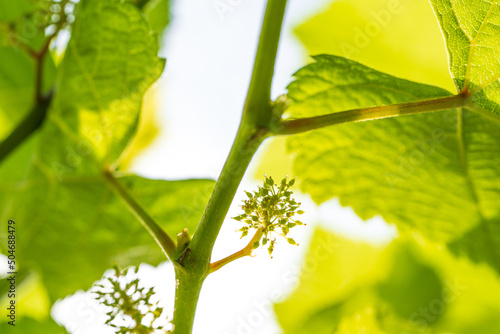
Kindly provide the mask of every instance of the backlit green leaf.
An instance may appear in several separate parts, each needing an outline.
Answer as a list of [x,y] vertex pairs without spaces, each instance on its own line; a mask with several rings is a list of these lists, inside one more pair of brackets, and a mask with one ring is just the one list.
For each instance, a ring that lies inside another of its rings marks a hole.
[[[101,277],[104,271],[112,266],[115,261],[123,267],[144,262],[155,265],[166,259],[152,237],[99,175],[66,177],[61,182],[54,178],[49,178],[38,169],[36,160],[28,160],[36,167],[28,169],[28,177],[22,177],[20,172],[10,175],[14,168],[19,168],[22,156],[29,156],[28,149],[23,147],[0,167],[0,201],[2,205],[0,213],[3,228],[8,219],[15,219],[18,237],[17,246],[17,256],[19,267],[38,270],[53,302],[79,289],[85,289]],[[133,195],[136,200],[171,236],[186,228],[193,231],[202,214],[213,186],[213,180],[164,181],[150,180],[135,176],[123,176],[117,180]],[[6,251],[2,245],[2,252]]]
[[331,329],[336,328],[331,324],[336,317],[337,309],[335,305],[343,303],[344,299],[353,292],[374,281],[376,277],[367,275],[375,268],[382,248],[360,243],[352,243],[321,230],[317,230],[312,240],[307,262],[305,262],[300,277],[301,286],[283,303],[275,306],[275,311],[282,327],[286,333],[309,333],[309,327],[312,323],[320,320],[310,319],[315,316],[319,312],[333,321],[326,321],[331,334]]
[[[387,222],[396,224],[401,231],[411,230],[437,241],[457,244],[454,248],[480,261],[485,261],[500,270],[500,206],[500,186],[493,180],[500,175],[499,163],[500,129],[497,122],[462,109],[336,126],[290,137],[288,150],[295,155],[294,171],[301,181],[302,190],[310,194],[317,204],[338,196],[341,204],[352,207],[365,220],[380,214]],[[399,79],[370,69],[358,63],[334,56],[318,56],[315,62],[296,73],[297,80],[290,85],[288,95],[292,101],[289,113],[291,117],[313,116],[344,110],[437,98],[450,94],[444,90]],[[467,242],[464,238],[474,238],[474,243]]]
[[[150,235],[105,182],[103,170],[115,167],[136,130],[143,96],[148,87],[157,79],[163,69],[163,62],[157,58],[157,43],[141,11],[132,3],[115,0],[87,0],[81,4],[78,18],[73,27],[72,36],[59,69],[58,88],[47,118],[39,134],[18,148],[0,167],[0,215],[3,228],[8,219],[14,219],[18,227],[18,260],[21,267],[38,271],[53,301],[77,290],[87,288],[116,262],[123,266],[145,262],[155,264],[166,259]],[[117,180],[171,236],[186,228],[193,230],[201,215],[213,186],[211,180],[159,181],[124,175]]]
[[457,88],[461,91],[470,91],[474,94],[472,99],[478,106],[500,114],[500,43],[500,4],[496,1],[474,0],[465,1],[453,0],[431,0],[432,4],[439,20],[445,37],[449,55],[450,69]]
[[13,333],[20,332],[34,334],[68,334],[65,328],[56,323],[52,318],[48,318],[42,321],[35,320],[30,318],[21,318],[16,320],[15,327],[10,325],[6,323],[0,323],[0,332],[5,333]]
[[4,0],[0,0],[0,21],[6,21],[8,22],[13,21],[34,10],[33,1],[27,0],[18,0],[14,1]]
[[388,246],[376,246],[339,238],[322,229],[316,231],[304,261],[298,287],[285,301],[275,305],[275,311],[285,334],[300,334],[305,333],[332,334],[370,333],[383,334],[403,333],[410,334],[455,333],[459,334],[472,333],[496,334],[499,319],[493,319],[500,309],[495,299],[500,295],[500,280],[493,272],[485,267],[478,267],[465,260],[458,260],[445,249],[429,244],[418,244],[409,240],[396,240]]
[[170,21],[170,0],[151,0],[144,6],[143,10],[148,17],[148,21],[153,31],[161,37],[162,33],[169,23]]
[[[63,165],[59,170],[64,174],[64,166],[75,170],[67,173],[82,173],[91,164],[101,166],[110,166],[116,163],[136,130],[143,95],[148,87],[159,77],[163,68],[163,62],[157,58],[157,43],[140,11],[131,3],[109,0],[103,1],[91,0],[83,3],[60,69],[59,91],[55,98],[42,134],[41,160],[50,168],[57,162]],[[76,166],[78,158],[70,155],[85,156],[80,166]]]
[[[5,46],[0,48],[0,139],[1,141],[26,114],[28,110],[34,106],[35,96],[35,62],[22,50],[18,48]],[[56,70],[54,62],[50,54],[45,58],[44,67],[44,73],[43,92],[46,92],[54,83]]]

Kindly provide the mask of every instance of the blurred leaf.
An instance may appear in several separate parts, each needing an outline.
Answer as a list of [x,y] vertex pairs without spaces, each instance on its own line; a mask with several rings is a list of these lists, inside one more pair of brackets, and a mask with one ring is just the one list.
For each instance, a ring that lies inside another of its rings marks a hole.
[[[285,302],[275,305],[275,312],[285,333],[309,333],[309,327],[313,323],[317,326],[323,324],[322,330],[314,333],[331,333],[332,325],[339,316],[335,313],[341,308],[334,305],[340,305],[353,293],[367,285],[371,285],[376,278],[368,274],[374,270],[382,248],[361,243],[356,243],[341,239],[325,231],[317,229],[315,233],[302,271],[300,275],[300,286]],[[322,320],[321,315],[333,322]]]
[[341,322],[340,322],[336,331],[331,334],[352,334],[356,333],[363,334],[383,334],[388,332],[381,330],[376,318],[376,314],[371,306],[366,308],[362,308],[350,315],[343,317]]
[[464,2],[456,0],[431,0],[437,16],[441,24],[442,30],[445,37],[450,58],[450,71],[459,90],[468,89],[481,93],[472,95],[473,102],[481,107],[500,114],[500,64],[498,60],[500,56],[499,40],[500,36],[500,4],[495,1],[475,0]]
[[[29,317],[38,321],[41,321],[48,317],[50,312],[50,302],[48,294],[38,274],[34,272],[29,273],[24,270],[20,270],[16,276],[16,318]],[[11,298],[9,298],[10,283],[5,277],[1,279],[0,288],[0,308],[5,309],[9,306]],[[1,317],[0,322],[10,321],[7,317]]]
[[[16,47],[0,47],[0,85],[0,140],[7,136],[12,129],[25,115],[28,110],[34,105],[35,91],[35,65],[33,60],[23,51]],[[54,84],[56,72],[55,65],[50,55],[45,58],[44,67],[44,75],[43,90],[46,91]]]
[[68,19],[74,12],[74,8],[79,6],[79,1],[69,0],[20,0],[12,1],[0,0],[0,46],[11,46],[16,47],[22,44],[36,50],[40,50],[45,43],[49,35],[53,33],[55,29],[63,29],[71,25],[73,21]]
[[[39,271],[53,301],[77,290],[87,288],[96,280],[100,278],[105,270],[112,266],[114,261],[123,267],[144,262],[155,265],[166,259],[152,238],[136,218],[106,184],[101,175],[68,177],[59,182],[40,171],[36,160],[28,159],[36,167],[28,171],[28,177],[22,177],[20,172],[13,173],[11,181],[8,177],[15,168],[23,170],[20,160],[29,155],[29,147],[22,147],[0,167],[0,201],[2,205],[0,216],[3,223],[10,219],[15,219],[18,233],[17,248],[17,260],[21,268]],[[214,184],[211,180],[166,181],[150,180],[135,176],[123,176],[118,180],[171,236],[186,228],[193,230],[202,214]],[[49,254],[58,254],[55,259]],[[2,235],[3,246],[6,236]]]
[[[432,244],[417,244],[410,240],[397,240],[384,249],[366,244],[340,239],[323,230],[316,230],[309,250],[304,260],[304,266],[297,289],[284,302],[275,305],[275,312],[286,334],[311,333],[325,334],[364,333],[410,334],[453,333],[458,334],[473,333],[496,334],[500,319],[492,319],[500,310],[497,300],[500,295],[500,280],[490,269],[472,264],[468,261],[455,258],[445,249],[436,247]],[[332,245],[336,251],[325,251],[325,245]],[[343,270],[339,263],[349,264],[349,270]],[[342,282],[357,282],[362,284],[346,284]]]
[[5,21],[9,22],[13,21],[34,10],[33,2],[28,0],[17,0],[13,1],[9,0],[0,0],[0,21]]
[[[141,12],[131,3],[114,0],[88,0],[83,2],[64,58],[60,67],[59,87],[48,116],[39,134],[20,147],[0,167],[0,215],[3,227],[8,219],[15,219],[18,227],[18,259],[20,267],[39,271],[53,301],[77,290],[87,288],[115,261],[122,266],[145,262],[156,264],[165,259],[154,240],[104,182],[102,170],[118,165],[123,151],[135,133],[145,90],[159,77],[164,64],[156,57],[157,45]],[[122,176],[118,180],[169,234],[173,235],[185,228],[195,229],[214,184],[211,180],[163,181],[149,180],[136,176]]]
[[[393,312],[402,318],[406,318],[410,319],[417,309],[423,305],[429,305],[435,300],[440,299],[443,288],[440,279],[432,267],[422,261],[415,252],[409,245],[401,244],[396,244],[389,251],[393,253],[389,261],[389,267],[384,272],[386,277],[381,283],[377,285],[376,289],[381,299],[385,300],[392,308]],[[439,317],[433,317],[432,322],[436,321]]]
[[476,333],[493,334],[497,333],[500,326],[500,305],[498,301],[500,297],[500,276],[486,265],[479,265],[472,263],[465,257],[457,258],[447,250],[438,245],[427,243],[422,243],[420,251],[426,262],[436,269],[442,278],[444,288],[441,297],[429,304],[424,308],[418,310],[417,314],[412,317],[411,322],[412,327],[420,332],[425,329],[430,330],[429,322],[435,317],[440,316],[439,320],[434,325],[435,329],[445,333],[464,334]]
[[147,17],[150,25],[153,31],[158,34],[160,39],[163,32],[168,25],[170,21],[170,0],[151,0],[144,6],[143,10]]
[[0,332],[7,334],[21,333],[38,334],[68,334],[68,332],[61,326],[55,322],[52,318],[48,318],[42,321],[39,321],[29,318],[22,317],[24,318],[16,319],[15,327],[11,326],[6,323],[0,323]]
[[325,308],[312,315],[300,326],[292,333],[336,333],[341,320],[342,312],[342,305],[335,304]]
[[0,122],[0,140],[7,136],[11,129],[25,114],[33,104],[34,94],[34,64],[27,54],[18,49],[11,47],[0,47],[0,59],[3,59],[0,63],[0,115],[2,122]]
[[436,85],[450,90],[455,87],[450,79],[447,64],[447,56],[440,31],[431,7],[428,1],[400,0],[373,0],[369,1],[359,0],[336,0],[325,11],[312,18],[297,28],[295,32],[310,54],[332,54],[342,56],[365,64],[382,72],[389,73],[405,79]]
[[[500,131],[497,123],[469,111],[449,111],[400,117],[331,127],[291,137],[289,141],[289,152],[295,155],[294,171],[301,180],[301,189],[312,196],[313,200],[318,204],[338,195],[341,205],[353,207],[358,216],[365,220],[380,214],[388,223],[394,223],[401,231],[412,230],[436,241],[457,244],[453,246],[477,260],[486,262],[500,270],[500,208],[497,204],[500,200],[500,183],[492,181],[500,174],[500,154]],[[296,81],[290,84],[288,96],[292,101],[288,114],[295,118],[325,114],[344,110],[436,98],[450,94],[439,88],[408,82],[370,69],[358,63],[334,56],[317,56],[316,61],[296,73]],[[473,233],[473,243],[460,240]]]

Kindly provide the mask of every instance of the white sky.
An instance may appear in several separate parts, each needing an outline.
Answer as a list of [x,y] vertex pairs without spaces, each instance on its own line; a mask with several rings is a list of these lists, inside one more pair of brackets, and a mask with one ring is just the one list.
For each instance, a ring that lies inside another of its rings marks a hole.
[[[138,160],[134,169],[137,173],[151,178],[176,179],[199,177],[217,177],[228,153],[238,125],[251,72],[265,4],[265,0],[222,0],[223,3],[232,3],[234,10],[226,12],[223,20],[214,9],[215,0],[175,0],[173,6],[173,17],[162,54],[167,60],[166,72],[159,82],[162,94],[161,121],[162,133],[153,146]],[[365,224],[348,209],[341,208],[336,201],[331,201],[318,208],[305,196],[298,195],[306,212],[302,220],[310,224],[293,232],[301,247],[294,247],[279,241],[272,261],[263,249],[256,257],[243,259],[229,265],[206,280],[199,303],[194,334],[274,334],[281,333],[270,308],[275,295],[285,296],[297,283],[298,270],[310,234],[316,221],[343,234],[358,238],[382,241],[390,240],[395,231],[378,218]],[[306,62],[306,54],[291,32],[292,28],[325,6],[329,0],[290,0],[287,12],[273,87],[273,97],[283,93],[293,73]],[[114,333],[102,325],[105,319],[99,307],[88,294],[81,292],[54,305],[53,316],[75,334]],[[171,264],[165,263],[158,267],[142,266],[140,271],[144,284],[155,287],[166,309],[171,311],[173,307],[174,277]],[[234,222],[226,221],[214,250],[213,259],[219,259],[243,247],[248,241],[239,239]],[[242,189],[250,190],[256,188],[257,182],[246,176],[228,216],[237,215]]]

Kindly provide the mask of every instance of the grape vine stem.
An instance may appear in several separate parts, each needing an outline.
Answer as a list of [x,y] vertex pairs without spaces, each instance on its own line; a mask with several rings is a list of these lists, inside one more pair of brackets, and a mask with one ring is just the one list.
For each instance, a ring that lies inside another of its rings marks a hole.
[[228,157],[219,177],[204,213],[189,245],[188,252],[179,264],[183,270],[176,266],[176,274],[177,284],[173,323],[173,333],[178,334],[191,334],[199,294],[204,280],[210,272],[211,253],[219,232],[239,185],[252,158],[263,140],[269,136],[268,126],[273,118],[271,95],[271,87],[283,20],[287,2],[286,0],[268,0],[261,31],[251,80],[243,111],[242,119],[234,142]]
[[251,256],[254,248],[255,242],[260,241],[263,234],[263,228],[259,228],[249,242],[246,247],[237,252],[218,261],[210,264],[210,274],[220,269],[226,265],[236,260],[246,256]]
[[[35,60],[35,81],[34,86],[35,104],[28,114],[0,144],[0,163],[42,125],[45,118],[52,99],[53,93],[52,91],[45,95],[43,93],[43,66],[46,54],[48,53],[51,42],[57,33],[54,33],[48,37],[39,51],[35,51],[26,46],[22,48]],[[19,44],[22,46],[25,44]]]
[[299,133],[337,124],[428,112],[465,107],[470,99],[466,93],[427,101],[420,101],[401,104],[352,110],[321,116],[300,119],[282,120],[281,116],[274,112],[274,104],[271,99],[271,87],[283,20],[286,8],[287,0],[268,0],[260,37],[253,71],[240,125],[230,152],[212,193],[211,197],[191,241],[183,252],[182,256],[174,262],[176,277],[176,286],[174,315],[172,323],[174,334],[191,334],[200,292],[206,277],[234,260],[249,255],[256,239],[260,239],[259,230],[245,248],[221,260],[211,264],[211,256],[214,245],[227,213],[242,179],[254,155],[262,142],[271,135],[282,135]]

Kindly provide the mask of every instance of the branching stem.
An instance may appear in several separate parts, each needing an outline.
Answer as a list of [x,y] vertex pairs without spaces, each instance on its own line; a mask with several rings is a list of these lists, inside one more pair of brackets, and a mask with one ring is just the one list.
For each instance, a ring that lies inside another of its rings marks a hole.
[[0,163],[14,150],[25,140],[34,132],[40,127],[44,120],[51,101],[51,97],[50,96],[46,98],[39,101],[32,110],[18,126],[11,132],[9,136],[0,143]]
[[57,33],[57,32],[48,37],[41,49],[39,51],[35,51],[23,44],[20,44],[27,53],[35,59],[35,105],[26,117],[17,126],[5,140],[0,143],[0,163],[13,151],[41,126],[45,118],[52,99],[53,91],[46,95],[43,94],[43,66],[45,57],[49,49],[50,43]]
[[39,102],[46,98],[43,95],[43,69],[45,57],[49,49],[51,41],[54,39],[58,32],[57,30],[56,32],[49,36],[45,42],[40,50],[36,52],[31,51],[30,55],[35,59],[35,71],[36,69],[35,78],[35,101]]
[[246,256],[251,256],[254,248],[255,242],[259,241],[262,237],[263,233],[263,228],[259,228],[255,234],[246,247],[235,253],[225,258],[211,264],[210,265],[210,274],[220,269],[224,266],[236,260]]
[[191,334],[197,301],[203,281],[210,271],[210,262],[212,250],[216,239],[239,185],[252,158],[263,140],[270,135],[268,129],[272,119],[271,86],[283,19],[287,0],[268,0],[260,37],[254,68],[240,126],[231,150],[221,173],[217,181],[211,197],[191,242],[188,247],[189,252],[180,264],[185,270],[176,270],[176,275],[179,283],[176,292],[173,325],[175,334]]

